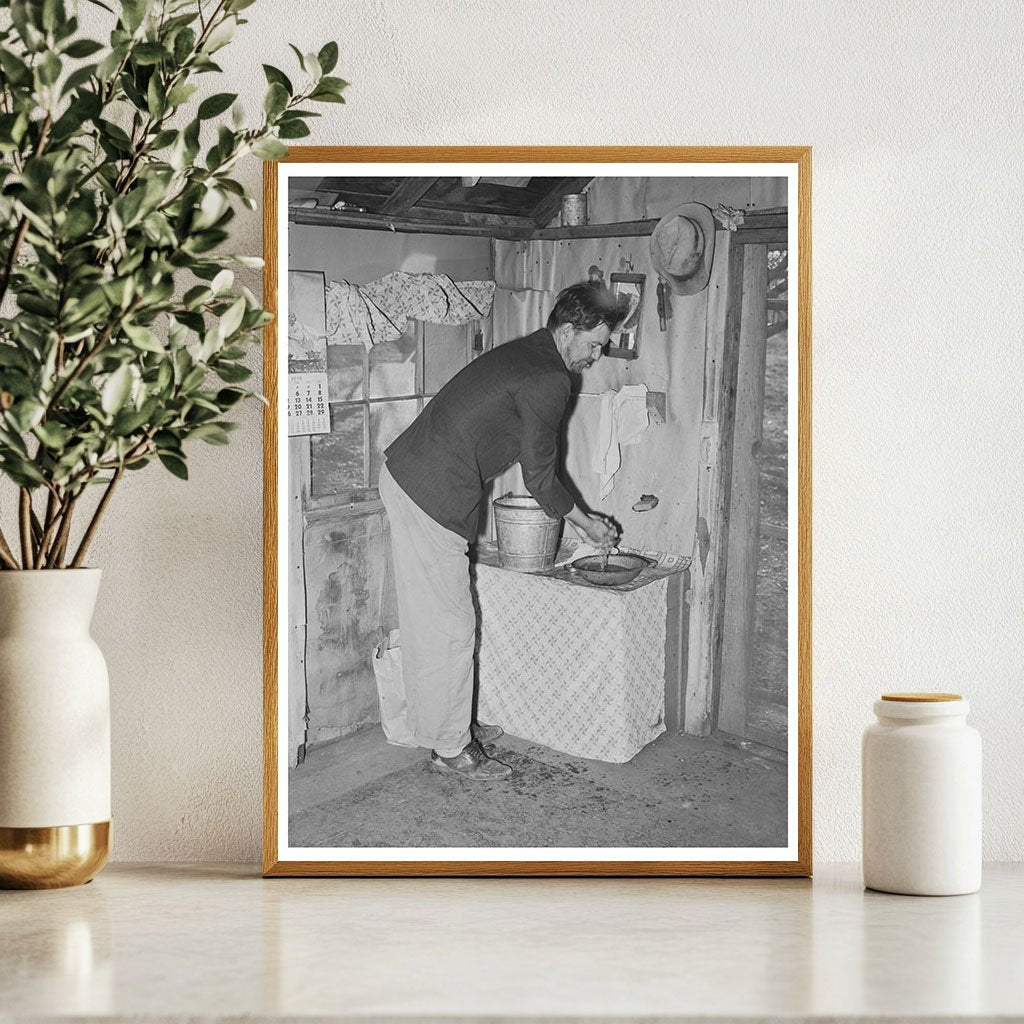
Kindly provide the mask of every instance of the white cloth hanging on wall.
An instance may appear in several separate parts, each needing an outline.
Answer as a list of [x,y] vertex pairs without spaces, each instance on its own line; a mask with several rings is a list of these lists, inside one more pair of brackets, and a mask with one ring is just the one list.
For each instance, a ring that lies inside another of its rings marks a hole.
[[614,488],[614,477],[621,465],[621,448],[637,444],[649,425],[649,414],[647,408],[647,398],[648,390],[645,384],[626,385],[619,391],[607,391],[601,397],[601,410],[592,468],[598,473],[600,481],[600,498],[605,499]]
[[404,335],[409,319],[453,325],[484,319],[490,315],[496,284],[492,281],[456,282],[449,276],[441,274],[415,274],[396,271],[368,284],[359,286],[346,282],[328,282],[325,295],[328,344],[360,344],[369,349],[372,345],[395,340]]

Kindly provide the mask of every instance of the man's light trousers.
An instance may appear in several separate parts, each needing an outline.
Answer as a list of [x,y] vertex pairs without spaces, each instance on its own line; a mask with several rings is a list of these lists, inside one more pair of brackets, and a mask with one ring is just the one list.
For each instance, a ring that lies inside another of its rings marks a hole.
[[380,473],[379,489],[389,520],[401,640],[402,670],[407,702],[407,723],[416,743],[449,758],[469,744],[472,712],[476,618],[470,591],[468,544],[464,538],[440,525],[416,505],[393,479],[385,464]]

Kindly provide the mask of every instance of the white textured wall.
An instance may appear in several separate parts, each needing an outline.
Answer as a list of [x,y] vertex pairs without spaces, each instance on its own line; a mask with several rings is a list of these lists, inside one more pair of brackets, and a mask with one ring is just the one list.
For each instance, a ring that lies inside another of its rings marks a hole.
[[[342,48],[339,73],[354,82],[348,106],[326,108],[310,142],[324,144],[811,144],[814,148],[814,582],[816,855],[821,861],[859,856],[859,735],[875,695],[885,689],[957,689],[969,696],[986,745],[986,856],[1024,859],[1024,684],[1021,482],[1024,187],[1021,171],[1021,23],[1019,3],[757,2],[614,0],[519,2],[259,0],[224,60],[224,87],[259,102],[263,61],[290,67],[289,40],[307,51],[334,37]],[[107,573],[95,633],[108,656],[113,678],[115,856],[120,859],[257,859],[259,850],[261,697],[260,428],[255,406],[231,448],[197,451],[187,486],[154,469],[131,481],[95,554]],[[238,250],[259,251],[259,215],[238,218]]]

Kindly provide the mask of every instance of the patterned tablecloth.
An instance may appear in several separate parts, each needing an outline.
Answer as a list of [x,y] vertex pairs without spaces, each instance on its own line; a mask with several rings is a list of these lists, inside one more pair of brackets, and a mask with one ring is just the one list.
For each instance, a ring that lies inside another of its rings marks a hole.
[[687,559],[663,561],[630,589],[596,587],[564,574],[528,574],[498,568],[486,551],[474,569],[480,617],[479,686],[478,716],[482,721],[500,724],[508,733],[573,755],[619,763],[630,759],[664,731],[666,596],[669,576],[686,568]]

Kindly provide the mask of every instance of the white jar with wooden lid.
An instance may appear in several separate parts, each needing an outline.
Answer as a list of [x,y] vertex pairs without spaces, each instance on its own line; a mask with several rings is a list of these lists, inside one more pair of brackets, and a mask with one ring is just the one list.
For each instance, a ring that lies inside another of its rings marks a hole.
[[893,693],[884,695],[873,706],[878,720],[865,730],[862,747],[863,873],[867,888],[913,895],[958,895],[978,891],[981,883],[981,743],[979,733],[967,724],[968,702],[955,693]]

